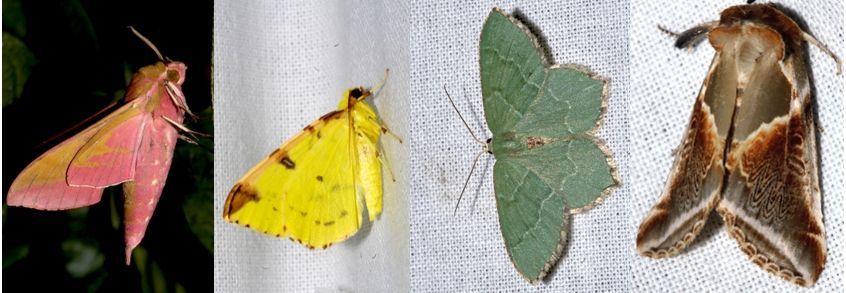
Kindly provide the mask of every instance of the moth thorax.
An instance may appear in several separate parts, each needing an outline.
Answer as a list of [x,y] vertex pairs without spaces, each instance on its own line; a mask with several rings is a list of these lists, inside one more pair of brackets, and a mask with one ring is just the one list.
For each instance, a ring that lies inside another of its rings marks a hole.
[[540,147],[549,143],[552,142],[552,139],[545,137],[534,136],[530,136],[526,138],[526,144],[528,149],[532,149]]

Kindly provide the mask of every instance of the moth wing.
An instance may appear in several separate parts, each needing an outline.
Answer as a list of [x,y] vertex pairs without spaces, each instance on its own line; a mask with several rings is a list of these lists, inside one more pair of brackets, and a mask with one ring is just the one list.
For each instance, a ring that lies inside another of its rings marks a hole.
[[45,210],[59,210],[76,208],[90,205],[99,201],[102,193],[102,188],[68,186],[67,181],[67,171],[72,161],[77,154],[105,125],[105,121],[115,114],[113,113],[50,149],[30,163],[15,179],[8,191],[7,202],[8,206],[20,206]]
[[[738,109],[738,117],[745,117],[735,122],[734,142],[726,164],[729,174],[726,187],[717,211],[723,216],[727,230],[753,262],[770,272],[792,282],[805,286],[813,285],[823,269],[826,258],[826,245],[822,220],[820,190],[817,176],[815,130],[810,102],[810,91],[802,88],[794,89],[792,85],[808,85],[807,80],[798,82],[794,79],[803,77],[782,74],[780,62],[780,44],[772,44],[758,47],[775,49],[749,57],[756,62],[747,62],[753,71],[769,73],[751,75],[747,88],[743,93],[743,102]],[[788,57],[787,63],[796,62],[796,57]],[[805,65],[793,63],[789,68]],[[756,41],[748,37],[746,41]]]
[[67,184],[73,186],[80,186],[101,188],[132,180],[134,176],[136,159],[138,154],[138,149],[144,129],[150,119],[151,115],[145,113],[139,108],[141,100],[135,100],[123,106],[102,120],[102,125],[98,130],[78,151],[68,167],[67,172]]
[[575,139],[554,141],[530,148],[501,153],[498,145],[492,146],[497,160],[494,169],[494,186],[501,229],[509,255],[519,272],[527,279],[533,282],[543,277],[560,256],[569,231],[568,219],[571,209],[567,201],[577,198],[600,198],[609,192],[616,183],[612,168],[607,164],[607,154],[591,139]]
[[693,108],[691,118],[681,144],[678,148],[668,182],[658,202],[640,225],[636,241],[638,253],[647,257],[662,258],[676,255],[689,245],[701,231],[710,213],[718,205],[724,174],[723,159],[727,134],[729,130],[735,103],[737,83],[734,55],[718,50],[713,60],[707,77]]
[[362,194],[367,208],[368,215],[370,222],[374,221],[381,212],[382,208],[382,177],[379,144],[378,144],[382,131],[375,111],[363,101],[355,104],[351,110],[353,122],[354,142],[353,148],[356,155],[355,160],[358,166],[355,166],[356,174],[356,184],[359,188],[358,192]]
[[544,62],[539,52],[537,40],[528,33],[528,29],[518,21],[505,14],[495,7],[490,13],[483,27],[480,39],[480,78],[486,118],[489,127],[494,136],[512,130],[541,91],[546,75],[546,70]]
[[362,204],[357,195],[355,164],[355,152],[349,112],[345,110],[338,110],[323,116],[272,153],[264,160],[250,170],[231,190],[224,206],[224,219],[276,237],[286,236],[310,248],[325,248],[354,234],[361,226]]
[[494,166],[494,187],[500,226],[507,252],[514,266],[523,277],[533,283],[544,277],[559,258],[564,247],[569,231],[567,208],[564,201],[564,197],[559,195],[536,174],[517,161],[505,159],[498,159]]

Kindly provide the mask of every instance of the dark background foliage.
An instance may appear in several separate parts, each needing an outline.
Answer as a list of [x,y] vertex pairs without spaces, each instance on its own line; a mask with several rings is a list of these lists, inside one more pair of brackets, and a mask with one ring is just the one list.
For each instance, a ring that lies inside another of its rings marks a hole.
[[3,290],[10,292],[69,292],[88,291],[115,292],[210,291],[213,284],[212,163],[212,140],[203,138],[197,146],[178,141],[172,166],[160,201],[141,244],[134,252],[131,266],[125,266],[122,218],[123,196],[120,186],[107,188],[100,202],[87,208],[52,212],[5,206],[5,198],[9,185],[23,168],[47,149],[82,129],[77,129],[44,145],[40,144],[123,97],[130,78],[137,69],[155,62],[156,56],[126,28],[131,25],[151,40],[163,54],[188,66],[186,82],[183,86],[190,108],[201,117],[196,123],[186,119],[191,129],[212,134],[211,89],[212,1],[138,1],[70,0],[44,1],[3,0],[3,164],[2,168],[3,206]]

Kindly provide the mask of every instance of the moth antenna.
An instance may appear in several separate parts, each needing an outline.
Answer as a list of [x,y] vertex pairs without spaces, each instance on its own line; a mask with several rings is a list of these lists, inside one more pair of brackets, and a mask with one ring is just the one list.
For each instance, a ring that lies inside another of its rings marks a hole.
[[481,150],[483,151],[478,152],[475,158],[471,167],[471,169],[466,179],[460,194],[457,202],[454,208],[454,211],[453,216],[456,216],[459,205],[470,179],[471,178],[477,164],[478,160],[480,157],[482,153],[486,152],[486,150]]
[[389,69],[386,69],[385,72],[383,79],[370,90],[371,91],[371,95],[375,96],[382,88],[386,82],[386,81],[388,78],[389,73]]
[[460,119],[463,123],[468,131],[477,143],[481,144],[486,146],[487,144],[481,141],[474,133],[469,126],[469,125],[460,113],[460,112],[448,92],[445,84],[443,87],[446,94],[450,102],[455,111],[458,115]]
[[822,43],[817,40],[811,35],[803,31],[802,36],[804,40],[814,45],[823,51],[827,54],[832,58],[833,58],[836,64],[836,69],[837,75],[840,75],[842,71],[842,65],[841,61],[837,55],[832,52],[829,48]]
[[41,147],[50,143],[64,136],[68,133],[79,129],[93,119],[98,117],[107,111],[112,109],[116,106],[118,106],[118,102],[113,102],[108,105],[102,109],[91,115],[83,120],[53,136],[42,142],[37,145],[36,148],[41,148]]
[[127,27],[139,38],[152,49],[159,59],[160,60],[164,61],[165,59],[157,48],[152,42],[131,26]]
[[660,31],[675,38],[677,38],[681,35],[679,33],[672,31],[660,25],[657,26]]

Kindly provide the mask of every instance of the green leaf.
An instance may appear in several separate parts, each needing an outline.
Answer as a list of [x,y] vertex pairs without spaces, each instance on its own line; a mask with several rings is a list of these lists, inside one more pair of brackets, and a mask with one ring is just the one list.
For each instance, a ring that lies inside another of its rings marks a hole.
[[213,194],[213,185],[207,182],[197,182],[200,184],[195,192],[188,195],[183,203],[183,207],[186,219],[191,230],[209,252],[214,252],[213,241],[214,236],[213,221],[213,214],[208,212],[213,210],[213,202],[210,198],[210,195]]
[[8,31],[19,37],[25,37],[27,32],[26,27],[26,17],[23,11],[22,0],[3,0],[2,6],[3,30]]
[[3,41],[3,69],[3,106],[5,107],[21,96],[24,88],[31,72],[31,68],[36,64],[36,59],[34,55],[22,41],[13,35],[3,31],[2,43]]
[[29,255],[29,246],[25,244],[18,244],[13,246],[5,245],[3,249],[3,256],[2,260],[3,264],[3,269],[6,269],[21,260],[25,258]]
[[593,135],[604,109],[607,81],[578,66],[548,66],[537,40],[523,24],[496,8],[489,15],[482,30],[480,41],[480,74],[486,119],[493,136],[489,147],[496,159],[494,170],[494,185],[500,224],[507,251],[518,272],[532,283],[546,275],[561,255],[568,233],[569,214],[589,208],[599,203],[618,181],[607,148]]
[[100,269],[103,265],[106,257],[101,253],[96,245],[79,240],[71,239],[63,242],[61,246],[66,255],[69,259],[65,266],[66,269],[70,275],[76,278],[83,278]]
[[[191,168],[195,189],[186,195],[183,205],[184,214],[191,230],[209,252],[214,252],[213,242],[214,236],[214,221],[213,214],[208,212],[213,210],[213,200],[212,196],[213,192],[213,153],[205,148],[192,145],[184,145],[177,147],[176,155],[185,159],[191,163]],[[196,126],[198,131],[209,134],[213,131],[212,118],[212,108],[210,107],[197,114],[203,119]],[[209,138],[202,138],[197,142],[202,146],[214,144]]]

